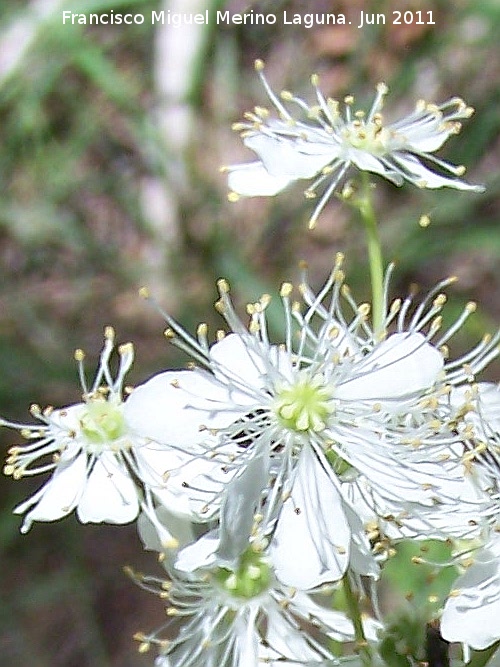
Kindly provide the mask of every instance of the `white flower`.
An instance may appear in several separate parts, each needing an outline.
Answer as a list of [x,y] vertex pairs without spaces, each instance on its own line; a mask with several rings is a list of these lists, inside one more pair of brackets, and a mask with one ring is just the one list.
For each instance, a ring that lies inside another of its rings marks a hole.
[[500,639],[500,627],[498,620],[500,613],[500,473],[500,389],[498,384],[483,382],[469,386],[458,386],[451,392],[451,400],[464,415],[462,430],[466,434],[469,445],[463,459],[471,482],[475,484],[476,492],[483,494],[483,510],[477,513],[476,519],[482,528],[484,544],[480,549],[476,544],[466,560],[464,572],[455,582],[444,609],[441,624],[441,632],[444,638],[451,642],[460,642],[478,650],[485,649]]
[[[327,660],[334,660],[327,646],[330,639],[342,642],[354,640],[353,624],[345,615],[320,604],[319,599],[324,594],[326,604],[331,603],[332,589],[325,589],[313,598],[310,594],[283,586],[276,576],[269,556],[250,545],[230,563],[209,552],[215,547],[217,540],[208,541],[208,545],[203,546],[197,543],[180,552],[175,567],[166,567],[170,580],[134,575],[141,586],[155,592],[168,601],[166,612],[171,621],[182,620],[182,624],[175,633],[170,631],[168,640],[162,638],[160,632],[137,635],[141,651],[147,651],[151,645],[159,646],[160,654],[155,663],[159,667],[190,667],[195,664],[213,667],[257,667],[262,664],[324,665]],[[367,640],[374,641],[379,624],[367,618],[363,623]],[[193,563],[201,560],[201,565],[193,570]]]
[[[171,329],[167,334],[184,349],[189,350],[202,368],[160,374],[138,388],[129,399],[129,419],[135,430],[146,437],[175,446],[180,460],[174,471],[166,471],[169,508],[179,504],[198,520],[218,517],[226,499],[237,508],[231,520],[245,526],[260,514],[261,530],[271,541],[271,552],[281,581],[304,588],[339,579],[348,567],[375,577],[378,570],[369,552],[357,506],[360,493],[373,513],[399,524],[417,515],[424,521],[439,504],[453,503],[464,490],[461,437],[456,435],[456,414],[448,402],[449,382],[459,382],[471,369],[477,372],[493,353],[494,341],[487,340],[468,356],[469,371],[444,359],[443,345],[473,309],[469,306],[457,323],[431,344],[440,327],[439,314],[445,300],[442,294],[431,294],[405,326],[411,300],[394,302],[388,309],[386,325],[399,316],[398,331],[381,341],[367,324],[368,306],[354,304],[344,283],[339,255],[333,272],[318,294],[312,293],[305,279],[300,288],[306,310],[291,302],[292,285],[284,284],[281,291],[285,324],[283,343],[277,347],[268,340],[266,310],[270,296],[248,306],[251,321],[246,328],[234,312],[225,281],[218,282],[221,295],[217,307],[233,331],[210,347],[205,325],[201,325],[195,340],[167,317]],[[248,470],[248,485],[258,493],[250,503],[244,493],[236,495],[236,482]],[[347,321],[340,304],[342,295],[353,309],[351,320]],[[174,403],[185,408],[171,412],[167,408]]]
[[495,533],[484,547],[472,555],[465,571],[455,582],[444,609],[441,621],[441,635],[448,641],[466,644],[475,649],[481,650],[486,648],[500,639],[500,625],[498,620],[500,616],[500,537]]
[[[500,393],[486,383],[472,384],[475,378],[499,353],[500,332],[485,335],[473,348],[457,359],[450,358],[449,342],[477,307],[474,302],[467,303],[460,316],[447,330],[442,331],[442,311],[448,298],[440,291],[454,282],[456,278],[450,278],[438,284],[416,308],[413,303],[415,296],[411,294],[402,301],[397,299],[387,309],[386,329],[394,317],[397,332],[415,335],[419,332],[443,354],[443,366],[440,380],[433,395],[423,399],[416,410],[411,411],[414,457],[407,451],[407,462],[415,471],[433,476],[428,463],[437,454],[441,461],[441,472],[437,475],[443,479],[449,474],[449,484],[441,484],[441,493],[436,494],[435,505],[422,504],[417,513],[409,507],[401,511],[401,503],[395,503],[385,494],[381,498],[380,490],[389,480],[391,473],[381,469],[358,480],[356,485],[342,485],[348,497],[367,522],[373,522],[392,538],[405,537],[477,539],[491,523],[496,501],[485,494],[485,486],[491,486],[491,477],[485,471],[494,460],[493,454],[485,457],[481,471],[470,464],[485,451],[484,439],[473,432],[470,424],[484,423],[485,408],[472,403],[471,396],[478,396],[478,387],[489,387],[488,398],[490,423],[489,432],[491,438],[492,425],[500,413]],[[304,293],[307,303],[312,303],[316,297],[308,286]],[[368,348],[373,349],[378,345],[373,338]],[[326,320],[328,315],[322,310],[321,315]],[[434,437],[427,437],[434,427]],[[496,441],[500,444],[500,431]],[[392,267],[386,279],[387,285]],[[493,400],[498,401],[493,409]],[[389,520],[384,522],[384,513]],[[401,442],[412,442],[403,438]],[[457,496],[461,502],[456,504]]]
[[469,465],[469,469],[479,485],[489,487],[489,491],[497,497],[500,493],[500,458],[499,454],[500,440],[500,385],[487,382],[481,382],[467,386],[458,386],[451,394],[451,400],[464,415],[463,427],[473,444],[466,453],[466,461]]
[[[20,531],[27,532],[33,521],[54,521],[67,515],[75,509],[80,522],[106,522],[120,524],[132,521],[137,517],[141,501],[148,507],[152,501],[150,493],[163,485],[161,477],[142,460],[142,451],[152,445],[131,431],[127,421],[127,403],[123,401],[123,386],[125,377],[133,362],[133,346],[129,343],[119,346],[118,351],[120,362],[116,377],[112,377],[109,364],[114,347],[114,330],[107,326],[98,370],[91,388],[87,386],[83,368],[84,352],[78,349],[75,354],[78,365],[83,394],[82,402],[60,409],[48,408],[42,411],[38,405],[31,406],[31,412],[42,424],[18,424],[1,419],[1,425],[16,428],[29,443],[14,446],[10,448],[3,472],[15,479],[52,471],[50,479],[31,497],[13,511],[19,514],[27,513]],[[139,479],[148,488],[140,490],[136,483]],[[163,456],[172,459],[168,450],[163,449]],[[154,454],[158,457],[158,447],[153,447]]]
[[[282,91],[280,100],[271,89],[264,75],[262,61],[256,61],[256,70],[279,117],[273,117],[267,108],[258,107],[245,115],[245,121],[234,124],[234,129],[240,132],[246,146],[256,153],[259,160],[253,163],[229,166],[222,169],[229,172],[230,200],[235,201],[240,196],[273,196],[297,179],[316,179],[305,192],[306,197],[315,198],[318,186],[329,182],[309,222],[312,227],[327,202],[351,166],[363,171],[379,174],[400,187],[405,180],[422,188],[452,187],[463,190],[483,191],[483,187],[470,185],[459,179],[465,172],[464,166],[456,166],[437,158],[433,155],[451,135],[458,133],[461,126],[459,121],[470,117],[474,111],[461,98],[452,98],[440,105],[430,104],[420,100],[411,114],[394,123],[386,124],[382,114],[383,101],[389,89],[382,83],[377,86],[377,94],[369,112],[353,110],[354,99],[351,95],[344,99],[345,109],[343,113],[338,101],[324,98],[318,86],[319,78],[314,74],[311,81],[316,92],[317,103],[311,106],[288,91]],[[283,103],[294,103],[303,119],[295,118]],[[424,162],[432,164],[434,169],[425,166]]]

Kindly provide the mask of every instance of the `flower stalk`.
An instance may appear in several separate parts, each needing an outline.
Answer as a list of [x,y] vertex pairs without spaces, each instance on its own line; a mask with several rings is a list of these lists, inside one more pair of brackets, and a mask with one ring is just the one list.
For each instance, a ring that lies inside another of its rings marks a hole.
[[359,603],[359,598],[352,585],[349,571],[347,571],[342,579],[342,585],[347,608],[347,614],[353,624],[356,647],[362,663],[366,667],[371,667],[372,663],[372,652],[365,636]]
[[362,174],[362,188],[361,195],[355,199],[354,204],[359,211],[362,223],[365,231],[368,254],[371,285],[372,297],[372,323],[374,332],[376,337],[380,336],[383,332],[384,314],[384,272],[382,252],[380,239],[376,216],[373,206],[372,199],[372,186],[369,175],[366,172]]

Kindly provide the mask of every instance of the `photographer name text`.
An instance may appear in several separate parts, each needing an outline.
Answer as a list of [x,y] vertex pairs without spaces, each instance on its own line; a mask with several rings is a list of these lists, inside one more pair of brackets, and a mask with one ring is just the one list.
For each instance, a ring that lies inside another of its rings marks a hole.
[[366,26],[391,24],[396,25],[435,25],[432,10],[428,11],[394,11],[386,13],[370,13],[361,11],[355,18],[342,13],[293,13],[285,11],[279,14],[273,13],[259,13],[252,10],[243,14],[231,13],[227,10],[218,10],[214,12],[207,11],[200,13],[176,13],[169,10],[151,11],[150,15],[139,13],[119,13],[112,10],[106,13],[74,13],[65,9],[62,13],[62,23],[76,25],[140,25],[145,23],[177,26],[190,25],[242,25],[250,26],[265,25],[299,25],[309,29],[316,26],[335,25],[354,25],[360,29]]

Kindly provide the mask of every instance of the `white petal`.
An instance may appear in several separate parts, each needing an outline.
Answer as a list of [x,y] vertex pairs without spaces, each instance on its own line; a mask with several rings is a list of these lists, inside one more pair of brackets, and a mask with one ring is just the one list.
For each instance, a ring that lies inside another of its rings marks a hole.
[[256,623],[258,612],[258,607],[250,608],[248,614],[244,615],[240,614],[236,617],[232,630],[236,636],[235,648],[234,652],[238,659],[233,661],[234,667],[248,667],[257,665],[259,639],[256,627]]
[[[293,597],[291,607],[295,613],[305,619],[318,619],[323,626],[324,632],[331,638],[340,641],[348,641],[354,639],[354,631],[352,621],[346,617],[344,613],[330,609],[317,603],[308,595],[302,591],[297,591]],[[377,631],[383,627],[382,624],[372,619],[364,619],[363,623],[366,637],[369,641],[377,639]],[[324,601],[328,604],[330,601],[327,597]]]
[[216,553],[220,543],[217,533],[214,531],[204,535],[196,541],[182,549],[179,553],[175,565],[176,569],[185,572],[192,572],[201,568],[207,567],[218,561]]
[[[334,354],[341,358],[345,356],[360,358],[360,346],[356,340],[354,335],[341,323],[332,318],[325,308],[323,312],[320,305],[317,310],[326,317],[326,324],[321,327],[318,336],[318,353],[328,355]],[[330,334],[334,329],[338,332],[336,336],[332,338]]]
[[346,157],[359,169],[363,171],[369,171],[386,177],[392,173],[377,157],[366,151],[361,149],[357,149],[353,147],[349,147],[346,151]]
[[412,137],[412,132],[407,132],[405,137],[406,139],[406,148],[411,151],[417,153],[431,153],[437,151],[445,142],[449,137],[451,133],[443,131],[441,132],[435,132],[435,134],[426,134],[422,132],[421,136],[417,136],[421,133],[414,133]]
[[[305,660],[316,661],[320,660],[322,655],[312,649],[299,629],[294,627],[284,619],[282,610],[278,608],[274,600],[270,600],[266,605],[267,618],[266,635],[266,643],[279,655],[302,664]],[[309,621],[307,617],[307,613],[304,609],[304,616]],[[295,610],[295,603],[293,607]]]
[[103,452],[96,461],[87,481],[83,494],[78,504],[77,513],[79,520],[83,523],[91,522],[96,523],[106,522],[120,524],[128,523],[136,518],[139,510],[138,492],[131,478],[111,452]]
[[[226,407],[236,417],[247,413],[253,409],[258,408],[269,401],[270,386],[293,378],[293,365],[289,354],[277,346],[267,345],[250,335],[230,334],[210,348],[210,360],[215,379],[220,381],[219,396],[212,390],[203,404],[201,398],[197,400],[196,406],[208,410],[215,405],[215,409],[223,411],[225,407],[216,404],[216,400],[225,401]],[[196,391],[197,380],[193,380],[192,393]],[[184,378],[180,386],[185,389]]]
[[417,153],[432,153],[439,149],[452,134],[450,131],[441,129],[443,126],[442,120],[438,117],[432,117],[425,111],[419,113],[417,112],[412,114],[408,117],[392,125],[387,126],[388,136],[387,150],[391,152],[404,150],[408,150]]
[[346,501],[344,505],[344,511],[351,533],[349,567],[352,572],[366,577],[370,577],[377,580],[380,575],[380,568],[373,554],[370,543],[366,534],[365,526],[359,514],[357,505],[353,510],[354,504],[349,505]]
[[256,152],[269,174],[279,178],[284,177],[294,179],[300,179],[311,178],[318,174],[322,169],[334,161],[339,156],[339,148],[331,142],[325,143],[308,143],[302,142],[306,150],[301,152],[301,140],[280,138],[261,134],[246,137],[244,142],[247,147]]
[[[164,492],[167,488],[167,482],[172,470],[176,471],[182,468],[196,457],[194,452],[188,454],[167,445],[154,442],[148,440],[146,444],[139,446],[134,449],[134,456],[137,466],[137,473],[141,481],[154,492]],[[213,463],[208,463],[206,469],[208,473],[213,467]]]
[[[222,365],[218,367],[211,359],[215,372],[213,376],[206,371],[198,369],[184,372],[178,379],[178,388],[185,398],[185,404],[183,410],[192,419],[198,419],[197,424],[215,429],[225,427],[248,412],[256,403],[260,404],[262,400],[256,392],[254,388],[246,378],[240,379],[240,375],[228,373],[222,374]],[[231,360],[227,360],[229,365],[226,369],[231,366]],[[246,360],[240,363],[245,364]]]
[[449,597],[445,606],[441,622],[441,634],[447,641],[464,643],[479,651],[488,647],[500,638],[500,625],[498,620],[500,616],[500,539],[496,539],[474,556],[474,563],[458,578],[453,587],[457,593]]
[[265,168],[260,161],[252,163],[229,167],[228,180],[228,184],[229,190],[243,196],[249,197],[256,196],[273,196],[280,192],[296,179],[283,176],[272,176]]
[[371,429],[338,428],[331,429],[331,438],[344,445],[340,452],[341,456],[366,477],[369,483],[368,493],[372,492],[377,497],[382,497],[386,502],[398,504],[401,511],[401,503],[415,502],[434,507],[438,498],[442,501],[451,502],[464,492],[463,471],[462,466],[456,462],[417,461],[418,451],[413,459],[405,451],[399,451],[401,445],[397,444],[393,447]]
[[497,434],[500,434],[500,386],[497,384],[483,382],[478,384],[477,387],[479,402],[480,417],[478,421],[484,421],[486,426]]
[[415,157],[411,155],[401,153],[391,155],[391,160],[402,167],[402,169],[409,173],[412,178],[422,183],[422,187],[433,189],[444,187],[449,187],[461,190],[480,192],[484,192],[484,186],[472,185],[457,178],[453,178],[442,176],[427,168]]
[[350,532],[345,515],[341,495],[330,474],[326,472],[327,462],[320,463],[311,447],[305,445],[301,453],[290,498],[285,502],[281,511],[271,546],[271,555],[278,578],[285,584],[302,589],[313,588],[323,583],[338,580],[343,576],[349,560]]
[[61,436],[62,433],[75,432],[79,432],[81,425],[81,420],[82,414],[86,412],[87,408],[85,403],[78,403],[59,409],[53,411],[50,416],[50,425],[51,431],[56,438]]
[[218,549],[218,557],[230,565],[239,558],[248,545],[254,521],[255,513],[259,499],[268,479],[268,472],[269,464],[268,449],[263,454],[254,457],[247,465],[244,471],[228,485],[221,508],[219,522],[220,545]]
[[[233,402],[243,402],[250,404],[255,402],[255,393],[252,394],[252,389],[259,390],[265,386],[267,368],[263,360],[266,356],[267,349],[260,349],[260,344],[254,343],[255,339],[245,338],[237,334],[230,334],[210,348],[210,356],[215,376],[225,382],[229,381],[242,390],[247,387],[250,395],[236,393],[235,397],[231,396]],[[251,350],[250,343],[257,344],[257,350]]]
[[218,428],[226,426],[234,421],[239,416],[225,410],[226,405],[232,406],[229,397],[229,390],[208,374],[196,371],[168,371],[155,376],[144,384],[136,387],[125,403],[124,413],[128,426],[139,436],[151,439],[159,443],[180,447],[195,451],[195,445],[207,439],[207,428]]
[[232,475],[217,461],[201,455],[188,454],[152,444],[136,449],[135,454],[139,476],[143,479],[159,502],[175,515],[199,522],[204,522],[210,520],[221,504],[219,498],[226,484],[230,482]]
[[184,518],[176,516],[163,507],[153,508],[146,506],[138,517],[137,526],[139,536],[146,550],[154,551],[161,553],[168,549],[174,549],[180,546],[186,545],[194,540],[193,524]]
[[24,533],[28,531],[33,521],[54,521],[67,515],[75,508],[79,501],[86,483],[86,457],[85,453],[80,453],[73,461],[59,465],[50,479],[34,496],[15,508],[14,513],[21,514],[34,504],[36,505],[25,517],[21,531]]
[[426,342],[424,336],[419,333],[396,333],[375,347],[374,351],[361,362],[353,368],[354,379],[345,382],[338,387],[335,396],[342,400],[373,400],[396,399],[420,391],[431,388],[437,380],[444,364],[442,356],[433,346]]

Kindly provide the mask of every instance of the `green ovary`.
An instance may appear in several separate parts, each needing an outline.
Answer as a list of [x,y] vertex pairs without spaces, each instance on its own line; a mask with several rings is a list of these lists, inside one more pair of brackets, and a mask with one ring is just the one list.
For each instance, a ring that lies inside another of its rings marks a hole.
[[125,431],[125,423],[122,412],[121,404],[117,406],[105,400],[98,399],[96,400],[90,400],[86,405],[86,410],[80,421],[82,433],[90,443],[98,445],[104,445],[121,437]]
[[352,126],[347,130],[345,138],[353,147],[367,152],[380,157],[386,153],[385,140],[388,131],[373,123],[369,123],[360,127]]
[[228,593],[235,598],[249,599],[253,598],[263,593],[270,587],[271,581],[271,572],[269,567],[260,554],[255,552],[250,548],[242,554],[238,568],[234,570],[223,568],[219,568],[214,575],[217,582]]
[[300,432],[312,431],[319,432],[325,428],[327,419],[333,410],[331,403],[332,395],[330,390],[324,385],[321,377],[301,380],[295,384],[284,388],[277,392],[276,401],[274,411],[282,425],[293,431]]

